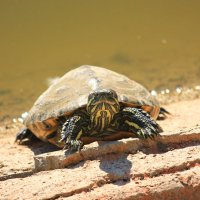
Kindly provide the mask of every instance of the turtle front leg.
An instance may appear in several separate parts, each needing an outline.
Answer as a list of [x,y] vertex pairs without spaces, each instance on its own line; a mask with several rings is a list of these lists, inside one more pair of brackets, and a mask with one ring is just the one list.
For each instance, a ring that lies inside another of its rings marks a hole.
[[79,115],[75,115],[66,120],[67,121],[63,124],[61,132],[61,138],[60,142],[63,142],[64,140],[65,144],[64,149],[68,149],[74,151],[79,151],[81,150],[83,146],[83,142],[80,139],[82,135],[87,133],[88,131],[89,123],[89,119],[87,115],[86,114],[83,114]]
[[155,138],[153,137],[159,135],[159,133],[163,131],[161,127],[152,119],[148,113],[141,109],[129,107],[125,107],[118,115],[117,114],[114,120],[114,124],[113,127],[119,131],[125,131],[134,133],[137,137],[142,138]]

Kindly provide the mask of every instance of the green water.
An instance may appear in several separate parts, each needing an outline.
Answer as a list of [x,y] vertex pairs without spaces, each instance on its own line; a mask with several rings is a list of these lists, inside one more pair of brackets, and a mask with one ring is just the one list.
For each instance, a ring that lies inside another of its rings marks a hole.
[[174,88],[177,86],[190,86],[199,84],[200,70],[200,1],[196,0],[150,0],[48,0],[0,0],[0,116],[18,116],[22,111],[28,110],[40,93],[47,88],[46,80],[50,77],[61,76],[70,69],[85,64],[103,66],[124,74],[142,83],[149,89]]

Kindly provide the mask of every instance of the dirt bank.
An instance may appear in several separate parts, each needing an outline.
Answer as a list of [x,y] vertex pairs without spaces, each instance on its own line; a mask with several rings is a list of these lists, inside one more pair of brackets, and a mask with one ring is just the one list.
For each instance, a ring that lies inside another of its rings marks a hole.
[[[81,154],[73,155],[73,162],[69,162],[69,158],[64,157],[64,151],[58,151],[55,152],[56,148],[50,145],[39,142],[31,144],[27,141],[22,145],[18,145],[14,143],[15,135],[20,127],[10,123],[6,123],[0,127],[0,194],[0,199],[104,199],[189,199],[200,199],[200,103],[200,99],[195,100],[185,101],[171,104],[165,107],[173,114],[167,119],[158,123],[165,129],[161,138],[155,141],[142,141],[132,138],[114,142],[107,142],[100,145],[96,142],[86,146]],[[63,165],[55,165],[55,159]],[[34,156],[41,162],[34,162]],[[47,153],[49,150],[54,152]]]

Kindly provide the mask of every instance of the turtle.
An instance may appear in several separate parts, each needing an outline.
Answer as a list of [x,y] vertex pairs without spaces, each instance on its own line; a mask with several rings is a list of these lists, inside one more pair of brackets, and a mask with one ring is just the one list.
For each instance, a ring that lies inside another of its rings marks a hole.
[[36,101],[24,121],[25,128],[20,131],[16,136],[16,140],[20,143],[27,138],[36,137],[43,141],[52,143],[58,147],[75,151],[80,151],[84,145],[84,138],[97,138],[94,140],[104,140],[108,137],[113,136],[119,132],[129,132],[131,136],[145,139],[149,138],[153,139],[155,136],[159,136],[163,130],[156,121],[160,111],[160,106],[158,100],[143,86],[137,82],[130,79],[126,76],[102,67],[83,65],[68,72],[55,83],[50,86]]

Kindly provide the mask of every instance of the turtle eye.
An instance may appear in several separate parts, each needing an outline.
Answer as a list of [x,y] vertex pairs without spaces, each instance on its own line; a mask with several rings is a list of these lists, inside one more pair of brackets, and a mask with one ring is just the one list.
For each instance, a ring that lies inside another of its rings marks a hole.
[[111,94],[113,98],[117,99],[118,97],[116,92],[114,91],[112,91]]
[[110,101],[113,101],[113,96],[110,96],[110,95],[106,98]]
[[99,99],[99,98],[98,94],[94,93],[91,93],[88,97],[88,103],[89,101],[91,105],[95,105],[95,104]]
[[90,93],[88,97],[88,100],[94,99],[94,93]]
[[95,93],[95,100],[99,100],[99,99],[101,95],[97,93],[96,95]]

